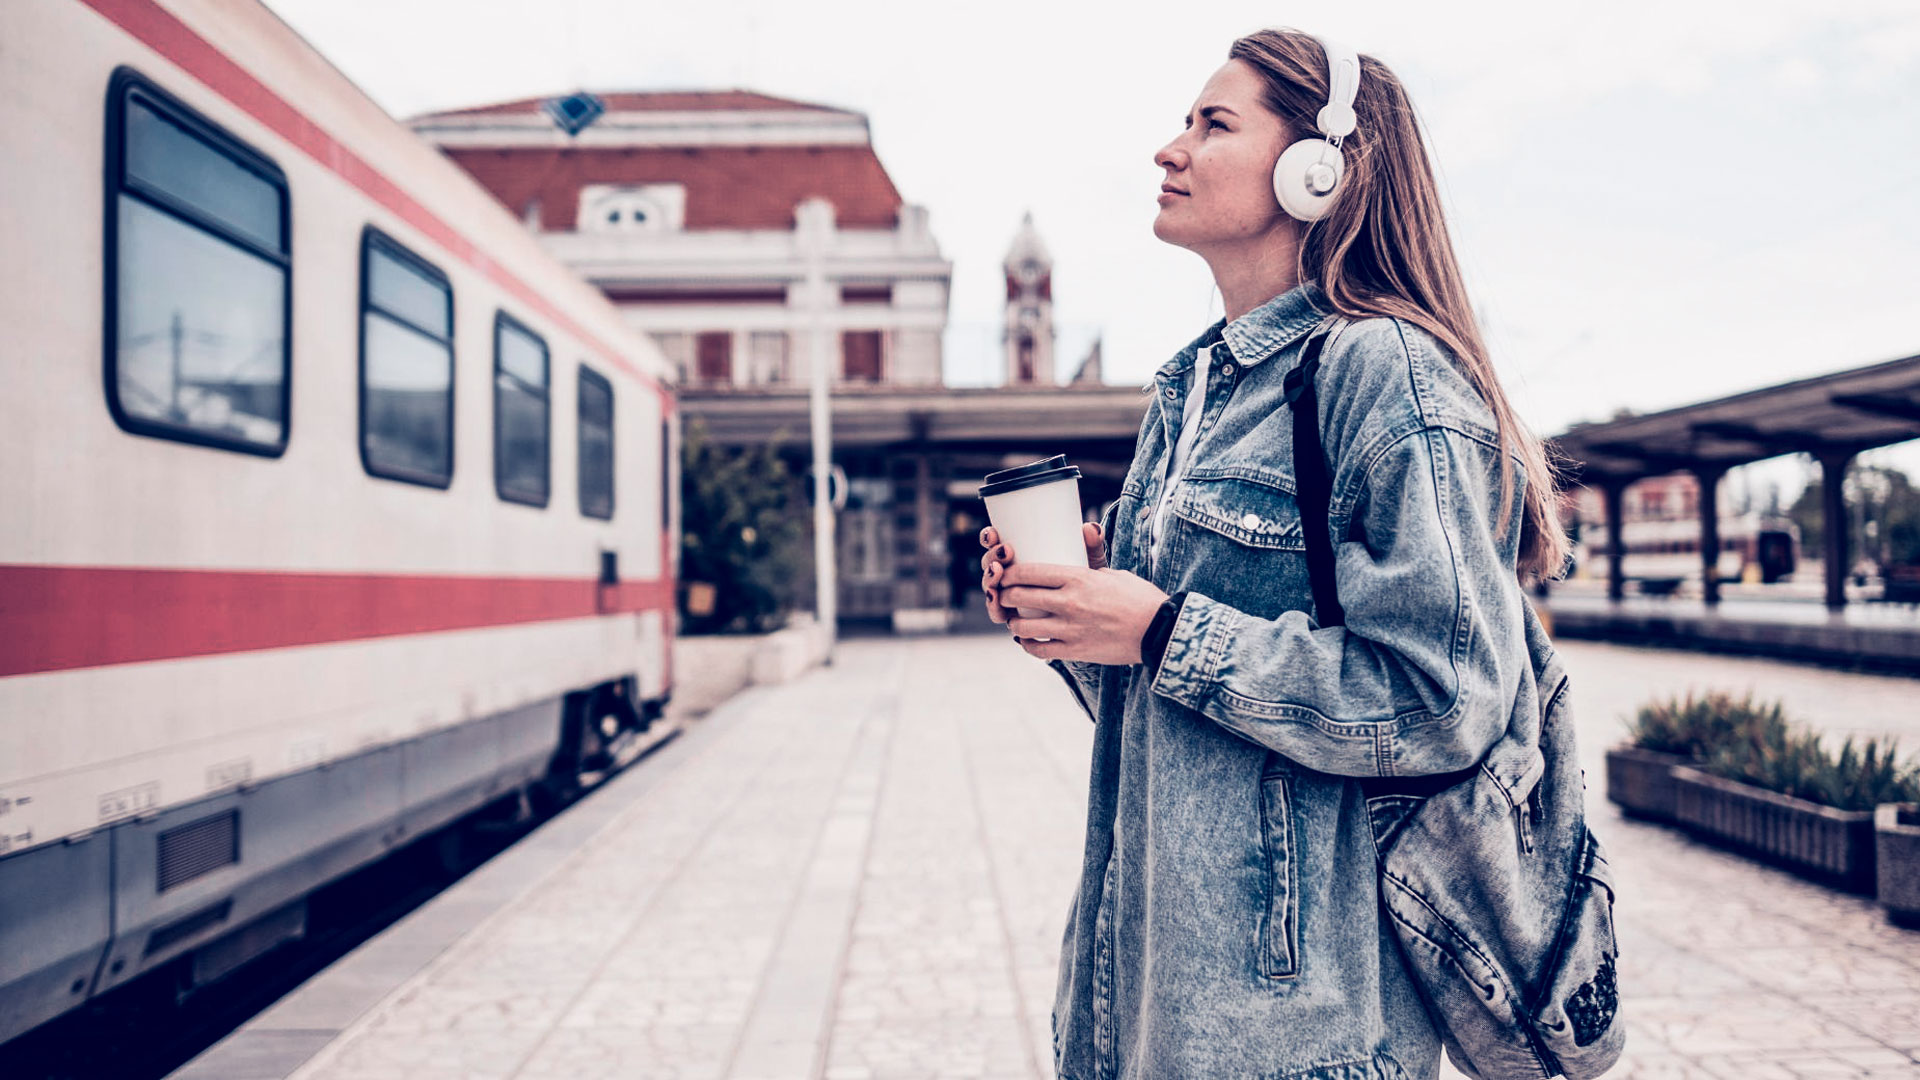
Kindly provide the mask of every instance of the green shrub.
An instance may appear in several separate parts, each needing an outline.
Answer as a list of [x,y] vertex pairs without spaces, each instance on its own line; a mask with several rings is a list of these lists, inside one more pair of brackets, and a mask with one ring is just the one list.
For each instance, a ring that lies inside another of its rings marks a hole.
[[[714,443],[701,420],[694,417],[684,428],[681,485],[682,524],[679,604],[686,633],[763,633],[780,628],[794,604],[798,585],[806,579],[805,513],[804,492],[777,452],[784,433],[776,432],[766,445],[755,449],[731,448]],[[689,588],[694,582],[714,586],[714,608],[702,616],[687,611]]]
[[1857,747],[1852,738],[1845,739],[1837,756],[1829,753],[1817,732],[1784,728],[1777,731],[1751,732],[1718,748],[1702,762],[1707,772],[1794,797],[1848,811],[1871,810],[1881,802],[1909,802],[1920,800],[1920,768],[1899,764],[1897,743],[1869,740]]
[[1859,746],[1849,737],[1835,756],[1826,749],[1819,734],[1787,721],[1780,703],[1757,703],[1751,693],[1741,699],[1722,691],[1710,691],[1696,698],[1691,692],[1686,697],[1651,702],[1641,708],[1629,725],[1632,746],[1690,757],[1707,773],[1842,810],[1870,810],[1882,802],[1920,802],[1920,763],[1900,764],[1896,743],[1870,740]]
[[1709,691],[1698,697],[1690,690],[1686,696],[1651,702],[1642,706],[1628,726],[1631,744],[1639,748],[1704,760],[1715,749],[1745,733],[1784,729],[1786,724],[1780,704],[1766,706],[1756,702],[1751,693],[1740,699],[1724,691]]

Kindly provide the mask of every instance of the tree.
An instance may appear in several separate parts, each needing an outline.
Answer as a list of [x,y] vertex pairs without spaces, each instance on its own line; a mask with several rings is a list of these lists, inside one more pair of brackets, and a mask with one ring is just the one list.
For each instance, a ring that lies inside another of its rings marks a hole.
[[[1878,566],[1920,563],[1920,491],[1903,471],[1888,466],[1849,464],[1841,490],[1847,507],[1850,559],[1868,561]],[[1810,483],[1788,512],[1799,528],[1803,556],[1812,560],[1824,557],[1823,483],[1817,478]]]
[[[779,628],[793,605],[798,586],[805,576],[804,531],[800,521],[807,507],[795,479],[777,453],[778,435],[757,451],[713,445],[701,419],[690,419],[683,440],[682,499],[682,554],[679,604],[689,632],[761,632]],[[697,614],[689,610],[688,598],[695,584],[709,585],[714,589],[711,613]]]

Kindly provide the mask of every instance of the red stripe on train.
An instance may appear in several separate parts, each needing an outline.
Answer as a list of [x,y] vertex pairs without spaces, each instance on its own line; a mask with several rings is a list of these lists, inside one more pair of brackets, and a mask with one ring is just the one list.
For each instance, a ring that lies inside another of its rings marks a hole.
[[658,610],[670,616],[674,590],[666,579],[601,587],[591,578],[532,578],[0,565],[0,677],[91,667]]
[[639,370],[560,311],[510,271],[491,260],[460,233],[390,180],[153,0],[81,0],[90,8],[215,91],[313,159],[438,243],[443,248],[588,345],[592,349],[654,390],[668,410],[672,407],[671,393],[659,380]]

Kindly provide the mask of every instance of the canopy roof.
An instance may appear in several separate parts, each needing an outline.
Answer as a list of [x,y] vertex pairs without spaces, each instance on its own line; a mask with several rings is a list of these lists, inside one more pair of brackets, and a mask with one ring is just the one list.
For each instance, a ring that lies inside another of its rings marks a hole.
[[1793,452],[1844,456],[1880,446],[1920,438],[1920,354],[1893,361],[1806,379],[1650,414],[1601,423],[1577,425],[1549,442],[1579,483],[1624,482],[1675,471],[1716,471]]

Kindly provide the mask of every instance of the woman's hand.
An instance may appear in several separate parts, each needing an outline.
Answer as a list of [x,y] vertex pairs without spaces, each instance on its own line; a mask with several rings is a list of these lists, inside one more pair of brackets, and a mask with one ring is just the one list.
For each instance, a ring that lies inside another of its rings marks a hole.
[[[983,587],[988,593],[988,615],[997,623],[1007,623],[1024,651],[1036,657],[1126,665],[1140,662],[1140,639],[1167,595],[1137,575],[1105,567],[1103,539],[1096,524],[1082,525],[1090,563],[1089,569],[1044,564],[1018,564],[991,527],[982,531],[982,543],[990,549],[984,562]],[[1045,612],[1034,618],[1019,617],[1017,608]]]
[[1050,564],[1015,564],[1006,567],[1000,577],[1000,602],[1004,608],[1044,611],[1044,616],[1023,619],[1016,612],[1007,624],[1026,653],[1041,659],[1064,659],[1127,666],[1141,661],[1141,639],[1167,595],[1155,585],[1127,571],[1106,568],[1088,569]]
[[[1010,605],[1001,604],[999,575],[1015,560],[1010,546],[1002,545],[996,529],[988,525],[980,534],[980,543],[989,550],[983,558],[982,587],[987,596],[986,604],[989,617],[995,624],[1006,624],[1014,614]],[[1098,569],[1106,566],[1104,539],[1099,524],[1083,523],[1082,530],[1089,566]]]

